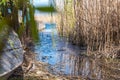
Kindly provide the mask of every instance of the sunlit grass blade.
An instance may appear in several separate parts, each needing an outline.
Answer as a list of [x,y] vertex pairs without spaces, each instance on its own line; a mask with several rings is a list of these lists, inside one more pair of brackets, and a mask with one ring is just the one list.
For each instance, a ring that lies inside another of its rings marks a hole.
[[4,17],[1,21],[0,19],[0,51],[3,49],[5,44],[4,43],[4,39],[6,39],[8,35],[9,30],[9,26],[7,25],[8,23],[6,19]]
[[34,10],[33,6],[30,5],[29,7],[30,11],[29,10],[30,18],[30,25],[31,35],[33,39],[34,42],[39,41],[38,31],[36,21],[35,23],[34,14]]
[[49,12],[47,13],[52,12],[57,12],[57,10],[52,6],[38,6],[40,7],[35,7],[35,9],[37,9],[38,11],[45,12]]
[[21,36],[22,36],[25,30],[25,27],[23,23],[22,23],[18,30],[18,35]]

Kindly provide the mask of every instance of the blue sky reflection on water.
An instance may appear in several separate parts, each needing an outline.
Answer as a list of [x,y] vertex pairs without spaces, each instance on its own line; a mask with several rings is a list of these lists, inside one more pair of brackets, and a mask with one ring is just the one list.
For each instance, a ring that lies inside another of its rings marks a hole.
[[[50,5],[49,0],[33,0],[33,5],[36,6],[49,6]],[[49,15],[51,14],[39,11],[36,10],[35,13],[36,16],[43,15]]]
[[45,6],[49,5],[49,0],[33,0],[34,7],[35,6]]

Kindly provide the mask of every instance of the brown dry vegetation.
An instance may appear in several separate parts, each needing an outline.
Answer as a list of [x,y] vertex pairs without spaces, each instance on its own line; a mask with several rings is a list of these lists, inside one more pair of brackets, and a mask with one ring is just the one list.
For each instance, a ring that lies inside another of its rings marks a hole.
[[87,51],[98,51],[106,53],[106,56],[115,56],[116,54],[119,55],[120,43],[120,0],[65,0],[64,3],[64,11],[59,14],[60,18],[58,22],[59,30],[60,34],[67,37],[69,41],[70,41],[75,44],[82,46],[86,45],[87,47]]

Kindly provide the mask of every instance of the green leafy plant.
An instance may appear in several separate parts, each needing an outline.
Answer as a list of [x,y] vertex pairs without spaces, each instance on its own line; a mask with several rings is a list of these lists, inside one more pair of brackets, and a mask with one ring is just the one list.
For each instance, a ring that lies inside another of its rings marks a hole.
[[52,6],[41,6],[43,7],[39,6],[41,7],[35,7],[35,9],[36,9],[43,12],[49,12],[47,13],[53,12],[57,12],[56,8],[55,8]]
[[[56,12],[56,11],[55,7],[51,5],[50,6],[46,6],[42,7],[44,6],[34,7],[33,4],[29,1],[31,0],[0,0],[0,37],[1,35],[0,40],[0,46],[2,47],[3,43],[2,45],[3,42],[2,42],[5,38],[3,36],[7,35],[8,37],[9,33],[7,33],[11,30],[13,30],[17,32],[20,38],[24,41],[26,40],[24,39],[28,37],[33,38],[31,39],[35,42],[39,40],[38,35],[37,25],[35,20],[34,18],[35,10],[36,10],[49,13]],[[21,13],[22,11],[22,15],[20,16],[18,15],[20,9]],[[22,22],[19,22],[19,16],[20,18],[21,16]],[[4,29],[6,29],[6,34],[4,30]],[[2,48],[0,48],[1,51],[2,49]]]

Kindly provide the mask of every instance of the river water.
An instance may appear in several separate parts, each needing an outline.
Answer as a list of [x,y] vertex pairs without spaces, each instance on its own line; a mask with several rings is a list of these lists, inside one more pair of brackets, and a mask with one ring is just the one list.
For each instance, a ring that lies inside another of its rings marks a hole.
[[35,46],[35,51],[37,54],[37,60],[40,61],[47,63],[51,66],[48,67],[48,71],[49,71],[54,74],[59,75],[69,76],[73,77],[76,76],[80,76],[84,78],[86,78],[86,80],[120,80],[120,64],[119,60],[104,59],[100,59],[93,57],[89,57],[85,55],[86,53],[86,52],[85,48],[81,48],[77,46],[70,44],[66,39],[59,37],[58,33],[57,32],[56,25],[54,24],[45,24],[45,29],[39,33],[40,42]]

